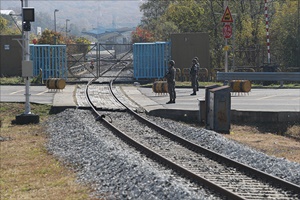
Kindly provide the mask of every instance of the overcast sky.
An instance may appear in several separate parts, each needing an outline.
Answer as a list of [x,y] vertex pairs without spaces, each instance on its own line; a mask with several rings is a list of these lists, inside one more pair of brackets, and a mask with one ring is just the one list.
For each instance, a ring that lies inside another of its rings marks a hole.
[[[54,10],[56,9],[60,10],[56,14],[57,23],[61,24],[65,23],[66,19],[71,19],[70,23],[75,23],[78,27],[87,29],[87,30],[101,26],[111,26],[113,19],[115,19],[115,22],[118,27],[133,27],[138,25],[142,16],[142,14],[139,7],[143,1],[139,0],[92,0],[94,1],[86,0],[82,1],[76,0],[62,0],[58,1],[46,0],[28,0],[28,7],[34,7],[36,14],[41,12],[49,14],[52,20],[54,19]],[[21,6],[21,0],[0,0],[0,10],[13,9],[16,13],[20,12]]]

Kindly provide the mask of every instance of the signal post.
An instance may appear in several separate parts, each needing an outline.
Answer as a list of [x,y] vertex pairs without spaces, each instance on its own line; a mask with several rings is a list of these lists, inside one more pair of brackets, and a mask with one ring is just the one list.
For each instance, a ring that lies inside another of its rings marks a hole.
[[232,29],[231,24],[233,21],[233,19],[230,11],[228,6],[228,2],[226,1],[224,1],[224,12],[223,16],[221,20],[221,22],[225,23],[225,24],[222,30],[223,34],[223,36],[225,39],[225,44],[224,48],[225,54],[225,72],[228,72],[228,49],[229,51],[228,42],[228,38],[229,40],[232,36]]
[[[32,113],[31,114],[30,101],[29,102],[30,94],[30,90],[29,92],[30,84],[30,79],[33,75],[33,63],[30,59],[29,37],[29,31],[31,31],[31,22],[34,22],[34,8],[32,8],[28,7],[28,0],[25,0],[25,5],[22,9],[22,35],[23,39],[22,46],[23,50],[22,71],[22,75],[25,79],[25,111],[24,113],[17,116],[16,117],[15,123],[21,125],[35,123],[33,124],[39,123],[39,116]],[[22,7],[23,5],[23,0],[21,0],[22,2]]]

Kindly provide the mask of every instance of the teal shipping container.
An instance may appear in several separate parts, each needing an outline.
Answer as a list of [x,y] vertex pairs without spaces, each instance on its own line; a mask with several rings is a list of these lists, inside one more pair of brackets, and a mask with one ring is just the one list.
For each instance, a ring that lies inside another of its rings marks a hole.
[[138,80],[139,79],[158,79],[163,78],[167,70],[168,66],[168,61],[171,60],[171,43],[169,42],[157,42],[153,43],[137,43],[133,44],[133,54],[134,74],[134,78]]
[[50,78],[60,78],[67,79],[67,74],[66,45],[30,45],[30,53],[31,59],[33,62],[33,74],[34,76],[38,76],[40,72],[41,69],[42,72],[42,76],[43,80],[46,80]]

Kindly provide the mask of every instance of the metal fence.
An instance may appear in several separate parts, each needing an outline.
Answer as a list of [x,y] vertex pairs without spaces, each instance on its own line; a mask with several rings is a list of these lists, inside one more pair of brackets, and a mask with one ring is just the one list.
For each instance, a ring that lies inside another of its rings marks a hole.
[[103,71],[118,62],[132,62],[132,44],[118,44],[97,43],[93,44],[67,44],[67,58],[68,78],[83,78],[99,77]]

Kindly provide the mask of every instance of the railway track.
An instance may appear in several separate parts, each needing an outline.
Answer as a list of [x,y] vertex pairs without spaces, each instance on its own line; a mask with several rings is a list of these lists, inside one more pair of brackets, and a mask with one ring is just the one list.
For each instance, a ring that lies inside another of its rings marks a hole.
[[[120,87],[109,87],[109,80],[115,80],[119,78],[124,69],[128,68],[128,63],[123,61],[114,64],[110,66],[106,66],[106,69],[103,69],[99,78],[89,79],[94,83],[98,83],[89,85],[88,95],[96,108],[103,111],[126,111],[127,108],[125,107],[117,101],[117,98],[120,99],[128,105],[131,109],[137,111],[142,109],[133,102],[128,100],[128,99],[122,92]],[[86,97],[86,88],[82,85],[78,85],[76,93],[76,98],[81,100],[77,103],[80,108],[86,108],[91,107]],[[116,99],[111,93],[120,94]]]
[[[89,95],[88,89],[95,80],[91,80],[86,87],[86,97],[97,116],[97,120],[101,122],[118,136],[137,149],[157,161],[171,168],[180,174],[214,191],[219,195],[229,199],[300,199],[300,186],[288,182],[245,165],[237,162],[186,140],[146,119],[146,118],[138,114],[124,103],[118,99],[118,103],[126,108],[126,113],[119,114],[114,112],[99,112],[92,99]],[[135,120],[137,125],[133,127],[127,125],[128,120]],[[112,82],[106,87],[112,89]],[[111,93],[117,100],[117,97],[111,89]]]

